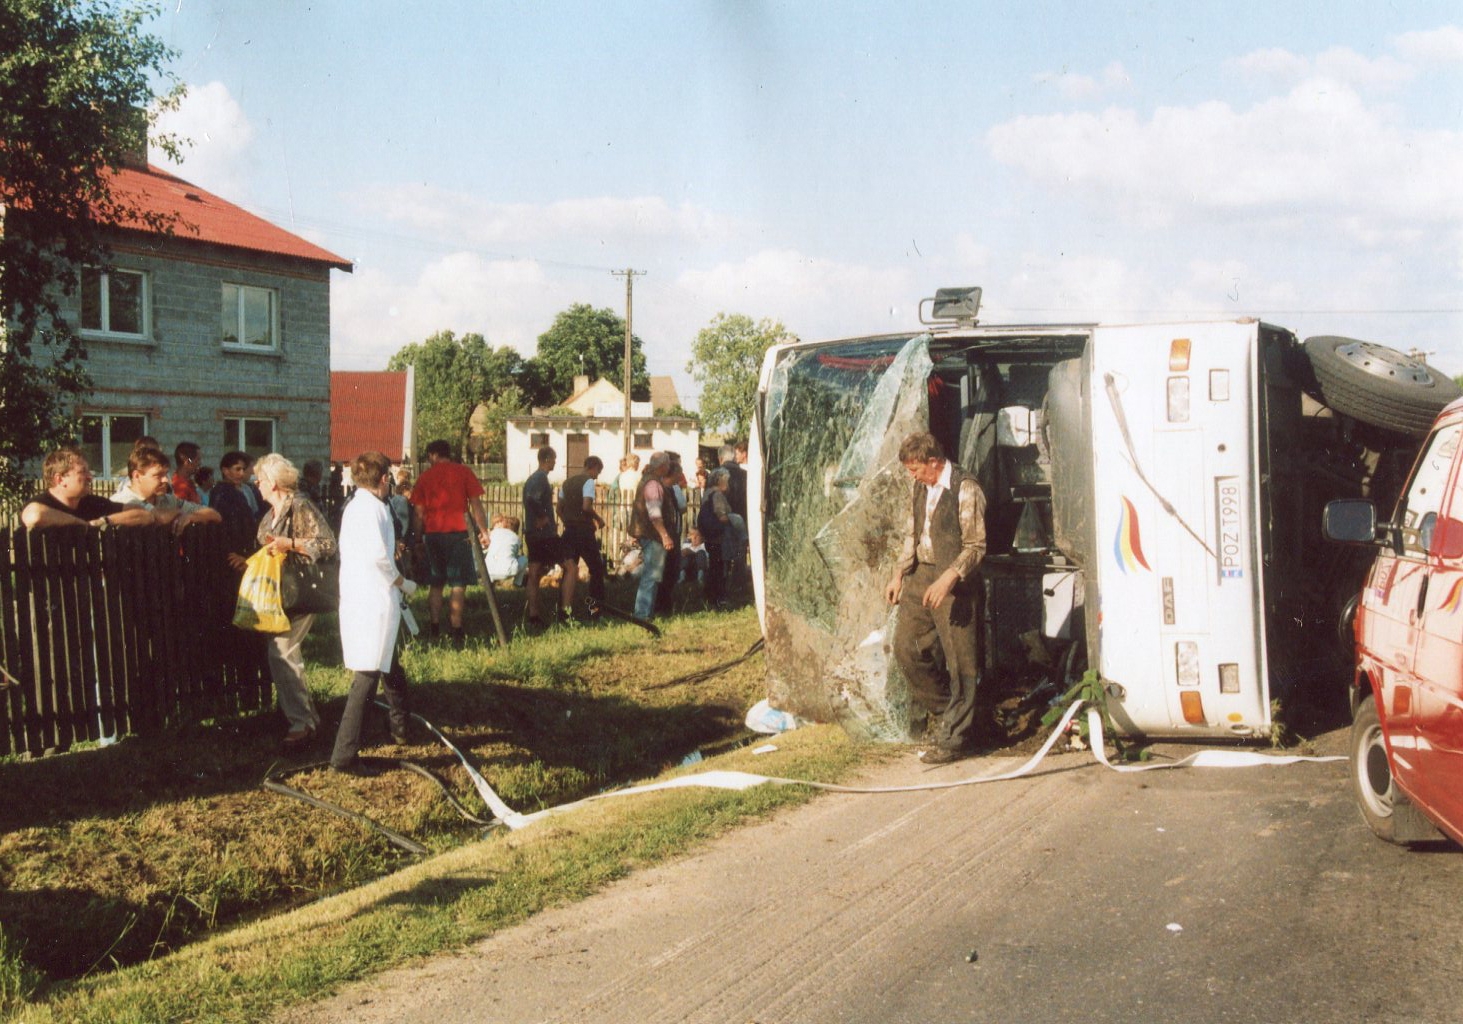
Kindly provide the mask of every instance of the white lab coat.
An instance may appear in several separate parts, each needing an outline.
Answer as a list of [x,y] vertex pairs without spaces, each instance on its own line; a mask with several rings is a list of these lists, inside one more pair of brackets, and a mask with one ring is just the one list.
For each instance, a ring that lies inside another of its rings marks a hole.
[[344,511],[338,539],[340,554],[340,595],[339,622],[344,666],[353,671],[389,671],[401,616],[401,591],[392,585],[398,574],[394,559],[395,539],[391,511],[381,499],[363,488],[356,488]]

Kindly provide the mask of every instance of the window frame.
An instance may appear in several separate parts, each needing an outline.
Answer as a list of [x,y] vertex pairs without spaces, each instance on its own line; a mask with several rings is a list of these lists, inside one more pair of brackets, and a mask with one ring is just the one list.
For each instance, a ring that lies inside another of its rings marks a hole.
[[[110,267],[88,266],[82,268],[78,290],[78,310],[77,321],[79,332],[85,338],[131,341],[150,341],[152,337],[151,306],[151,275],[147,271],[129,267]],[[111,325],[111,301],[112,297],[111,280],[114,275],[134,277],[138,280],[137,314],[140,332],[114,330]],[[96,281],[100,326],[87,326],[84,322],[87,290],[90,278]]]
[[[78,415],[79,425],[84,432],[86,420],[99,419],[101,428],[100,457],[91,467],[95,477],[104,478],[125,475],[127,470],[125,463],[120,466],[112,466],[111,451],[113,444],[111,437],[112,420],[120,418],[140,419],[143,425],[138,437],[150,434],[149,413],[136,410],[115,409],[111,410],[87,410]],[[83,434],[78,436],[79,445],[88,458],[88,462],[92,463],[91,454],[86,450],[90,447],[83,439]],[[132,442],[123,442],[129,445],[129,455]]]
[[[254,285],[228,280],[220,282],[220,332],[219,341],[222,348],[228,351],[270,354],[279,352],[281,347],[279,310],[280,306],[278,289],[260,285]],[[269,327],[270,345],[252,344],[242,339],[246,333],[246,314],[245,299],[251,293],[263,293],[269,300]],[[235,291],[234,328],[236,332],[235,340],[231,341],[224,335],[223,324],[224,309],[229,288]]]
[[[256,460],[264,454],[279,451],[278,443],[279,417],[239,414],[233,415],[225,415],[220,416],[223,426],[225,451],[244,451]],[[268,423],[270,432],[270,443],[260,452],[253,452],[247,445],[247,430],[250,423]]]

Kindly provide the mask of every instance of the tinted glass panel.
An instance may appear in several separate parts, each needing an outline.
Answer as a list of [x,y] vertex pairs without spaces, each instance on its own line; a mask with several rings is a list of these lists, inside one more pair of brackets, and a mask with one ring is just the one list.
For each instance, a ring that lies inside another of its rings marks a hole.
[[81,277],[81,328],[91,330],[102,330],[102,310],[100,286],[101,278],[100,272],[94,269],[83,269]]
[[136,273],[114,272],[108,275],[109,285],[109,320],[108,329],[114,333],[141,334],[143,322],[142,313],[142,276]]
[[245,419],[244,424],[244,443],[242,449],[257,459],[273,450],[273,421],[267,420]]
[[239,340],[239,290],[237,286],[225,283],[222,287],[221,326],[221,339],[224,344],[237,344]]
[[273,347],[272,324],[272,293],[262,289],[243,288],[243,308],[244,342],[249,345],[263,347]]

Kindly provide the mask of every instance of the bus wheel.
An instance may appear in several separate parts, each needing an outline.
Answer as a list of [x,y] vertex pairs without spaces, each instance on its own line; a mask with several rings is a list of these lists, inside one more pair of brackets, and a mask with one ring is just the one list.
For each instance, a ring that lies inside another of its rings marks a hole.
[[1396,842],[1394,812],[1398,802],[1403,799],[1396,791],[1373,696],[1368,696],[1359,705],[1350,736],[1350,763],[1353,788],[1363,819],[1378,837],[1389,842]]
[[1363,423],[1420,437],[1427,434],[1438,412],[1463,392],[1449,377],[1426,364],[1424,360],[1380,344],[1336,336],[1315,336],[1305,340],[1304,349],[1313,371],[1318,400],[1334,410]]

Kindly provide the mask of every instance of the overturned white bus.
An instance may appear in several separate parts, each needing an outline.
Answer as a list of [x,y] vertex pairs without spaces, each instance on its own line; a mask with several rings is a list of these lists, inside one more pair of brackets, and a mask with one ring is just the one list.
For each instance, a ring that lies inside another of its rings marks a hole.
[[981,571],[983,688],[994,679],[1059,693],[1093,666],[1104,682],[1114,722],[1130,735],[1207,738],[1268,735],[1279,703],[1309,687],[1345,694],[1350,652],[1349,615],[1366,566],[1364,555],[1321,538],[1321,508],[1332,498],[1362,496],[1389,503],[1433,417],[1460,389],[1426,363],[1381,345],[1333,336],[1299,341],[1290,331],[1255,320],[1133,325],[982,325],[976,321],[979,289],[950,289],[921,304],[922,333],[776,346],[764,359],[748,469],[751,557],[774,706],[876,738],[904,740],[909,726],[907,694],[891,655],[893,611],[882,599],[910,498],[909,481],[895,454],[908,432],[929,429],[987,493],[987,549]]

